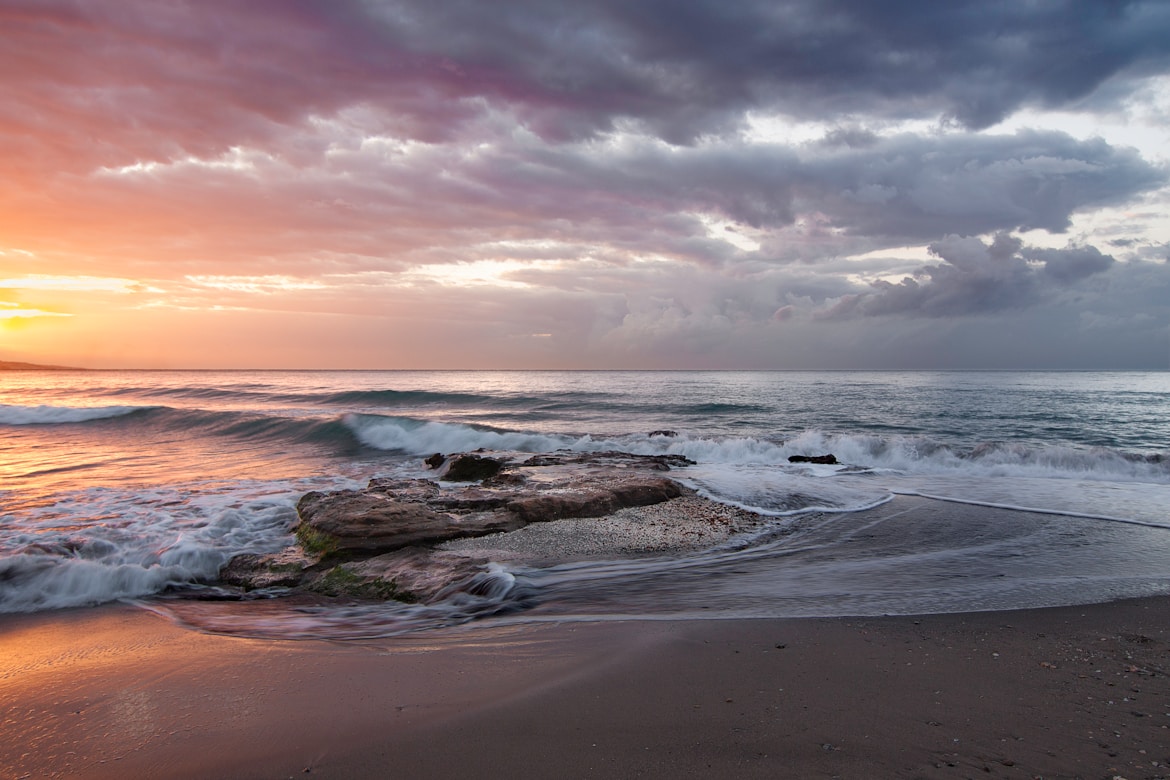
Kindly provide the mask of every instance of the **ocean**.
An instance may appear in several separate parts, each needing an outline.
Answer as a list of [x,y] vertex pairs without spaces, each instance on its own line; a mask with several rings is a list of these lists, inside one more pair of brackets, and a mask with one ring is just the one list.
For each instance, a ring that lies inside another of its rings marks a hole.
[[[916,372],[0,371],[0,613],[31,612],[128,600],[197,628],[260,636],[344,638],[396,634],[454,625],[499,625],[529,621],[909,614],[1075,604],[1170,592],[1170,372]],[[710,498],[769,516],[762,530],[686,555],[567,563],[538,568],[495,566],[492,585],[435,605],[286,605],[278,598],[217,602],[211,582],[234,554],[274,552],[291,544],[296,502],[306,491],[362,487],[373,476],[427,477],[424,456],[479,449],[539,452],[561,450],[681,454],[697,462],[670,475]],[[789,455],[835,454],[839,465],[790,464]]]

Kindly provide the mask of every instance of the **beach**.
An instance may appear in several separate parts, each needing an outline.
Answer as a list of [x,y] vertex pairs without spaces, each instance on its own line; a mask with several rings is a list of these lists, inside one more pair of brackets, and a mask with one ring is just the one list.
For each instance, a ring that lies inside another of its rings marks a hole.
[[0,772],[5,777],[339,778],[512,776],[517,777],[1166,777],[1170,760],[1170,598],[1156,597],[1100,605],[983,613],[867,618],[597,622],[431,632],[424,636],[357,642],[255,640],[187,631],[143,610],[124,605],[0,618],[0,655],[6,659],[0,690],[4,714]]

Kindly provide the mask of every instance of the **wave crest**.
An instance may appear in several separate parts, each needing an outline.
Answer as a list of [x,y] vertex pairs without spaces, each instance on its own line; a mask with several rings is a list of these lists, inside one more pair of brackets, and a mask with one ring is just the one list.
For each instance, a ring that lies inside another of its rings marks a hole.
[[0,404],[0,424],[8,425],[60,424],[85,422],[122,416],[154,408],[146,406],[121,406],[75,407],[43,405],[33,406],[7,405]]

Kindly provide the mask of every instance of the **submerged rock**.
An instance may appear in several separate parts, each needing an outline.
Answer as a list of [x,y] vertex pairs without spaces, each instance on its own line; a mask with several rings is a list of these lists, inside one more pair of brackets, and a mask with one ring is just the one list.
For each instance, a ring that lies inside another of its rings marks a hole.
[[807,463],[829,465],[836,465],[838,462],[833,454],[825,454],[827,455],[815,456],[792,455],[787,459],[791,463]]

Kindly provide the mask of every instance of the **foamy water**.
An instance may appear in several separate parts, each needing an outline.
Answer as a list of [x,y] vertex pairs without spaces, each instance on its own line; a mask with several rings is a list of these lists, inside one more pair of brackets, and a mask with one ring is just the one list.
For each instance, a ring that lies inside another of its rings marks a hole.
[[[802,604],[800,614],[1009,607],[1158,592],[1170,576],[1132,572],[1135,550],[1170,573],[1170,375],[1120,373],[321,372],[10,372],[0,375],[0,612],[30,611],[150,596],[211,582],[222,564],[238,553],[274,551],[290,543],[296,500],[307,490],[358,486],[376,475],[424,476],[421,456],[482,448],[527,452],[618,450],[685,455],[697,464],[672,474],[704,495],[774,517],[776,533],[683,559],[585,564],[546,571],[496,570],[485,582],[465,583],[444,605],[300,612],[280,618],[288,635],[375,635],[476,619],[530,619],[559,614],[609,616],[706,614],[672,587],[694,573],[719,615],[774,613],[760,604]],[[1002,507],[990,535],[998,546],[971,546],[971,512],[941,535],[937,516],[924,512],[896,521],[898,543],[879,561],[830,531],[840,522],[820,513],[883,507],[896,495],[929,497],[952,505]],[[973,566],[1006,550],[1030,564],[956,593],[931,585],[933,561]],[[813,565],[807,553],[790,549],[792,524],[820,518],[801,534],[832,554]],[[1098,552],[1070,571],[1068,531],[1075,528]],[[838,466],[790,464],[789,455],[836,454]],[[219,619],[264,634],[257,617],[228,610]],[[1023,534],[1019,529],[1037,523],[1063,532]],[[852,582],[849,599],[829,593],[842,581]],[[1061,574],[1040,584],[1046,566]]]

